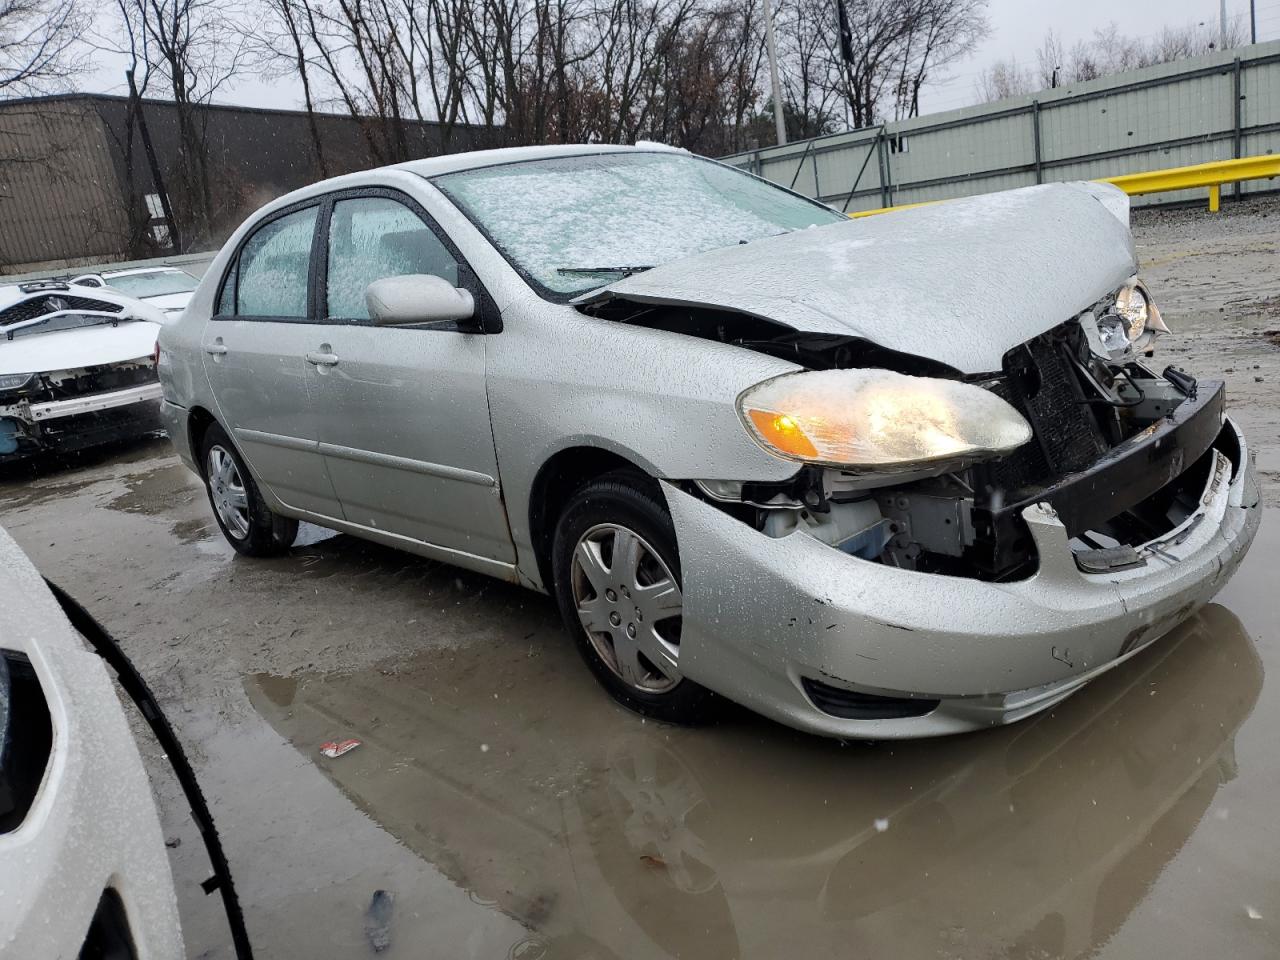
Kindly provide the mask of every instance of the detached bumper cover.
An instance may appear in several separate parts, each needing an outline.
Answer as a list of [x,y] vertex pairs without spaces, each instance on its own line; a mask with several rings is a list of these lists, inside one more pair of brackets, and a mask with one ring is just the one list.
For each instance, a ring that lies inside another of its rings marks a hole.
[[[1067,530],[1051,508],[1035,504],[1022,510],[1040,556],[1039,572],[1027,580],[1004,584],[907,571],[850,557],[803,533],[771,539],[669,484],[664,487],[677,531],[685,584],[680,668],[687,677],[794,727],[833,736],[887,738],[938,735],[1015,721],[1053,705],[1191,616],[1224,585],[1250,545],[1261,518],[1252,458],[1239,431],[1227,420],[1239,443],[1239,471],[1218,451],[1197,511],[1175,530],[1140,549],[1148,562],[1140,568],[1102,574],[1081,574],[1070,551]],[[805,677],[871,694],[939,700],[939,705],[923,716],[872,720],[840,719],[818,710],[802,688]]]

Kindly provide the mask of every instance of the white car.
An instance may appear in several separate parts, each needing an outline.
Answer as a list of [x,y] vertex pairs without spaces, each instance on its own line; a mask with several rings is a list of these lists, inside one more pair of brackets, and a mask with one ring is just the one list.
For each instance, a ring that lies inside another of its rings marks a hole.
[[171,316],[176,316],[184,310],[199,282],[197,278],[179,268],[167,266],[131,268],[77,276],[70,281],[76,285],[99,289],[106,287],[133,298],[141,300]]
[[0,533],[0,955],[13,958],[96,957],[172,958],[184,955],[173,881],[150,784],[123,709],[102,659],[87,647],[33,566],[5,531]]
[[161,395],[154,358],[156,339],[166,315],[156,307],[106,288],[89,291],[64,280],[48,280],[0,287],[0,461],[46,450],[68,451],[159,431],[158,402]]

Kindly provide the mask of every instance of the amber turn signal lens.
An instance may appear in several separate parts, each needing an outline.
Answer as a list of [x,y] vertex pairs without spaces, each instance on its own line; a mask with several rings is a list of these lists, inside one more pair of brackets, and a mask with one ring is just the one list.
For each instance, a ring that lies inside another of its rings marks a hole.
[[747,412],[752,422],[763,438],[781,452],[804,459],[815,459],[819,456],[817,449],[804,432],[795,418],[788,415],[756,409],[752,409]]

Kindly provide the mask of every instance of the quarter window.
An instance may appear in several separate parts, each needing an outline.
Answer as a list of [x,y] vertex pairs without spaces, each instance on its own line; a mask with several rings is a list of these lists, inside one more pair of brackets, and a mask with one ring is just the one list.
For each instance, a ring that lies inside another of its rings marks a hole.
[[[311,248],[318,208],[310,207],[271,221],[258,230],[245,244],[240,252],[237,315],[255,317],[307,318],[308,314],[308,283]],[[234,273],[228,277],[228,283],[234,283]]]
[[401,203],[385,197],[365,197],[339,201],[334,205],[329,228],[327,278],[327,313],[331,319],[370,320],[365,298],[366,287],[377,279],[412,274],[429,274],[441,277],[453,285],[458,285],[458,262],[443,243],[418,215]]

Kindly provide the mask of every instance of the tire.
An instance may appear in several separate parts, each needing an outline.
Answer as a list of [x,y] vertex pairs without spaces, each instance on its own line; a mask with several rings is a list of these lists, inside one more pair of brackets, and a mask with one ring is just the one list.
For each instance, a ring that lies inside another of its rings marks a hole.
[[667,722],[690,725],[706,722],[712,716],[714,694],[678,672],[682,598],[679,559],[673,523],[651,479],[631,472],[612,472],[587,483],[574,494],[558,520],[551,549],[555,594],[567,628],[592,672],[614,699],[637,713]]
[[202,438],[200,458],[201,471],[214,515],[223,534],[236,551],[246,556],[263,557],[279,555],[288,551],[297,535],[298,521],[274,513],[268,508],[245,462],[223,429],[216,423],[210,425]]

